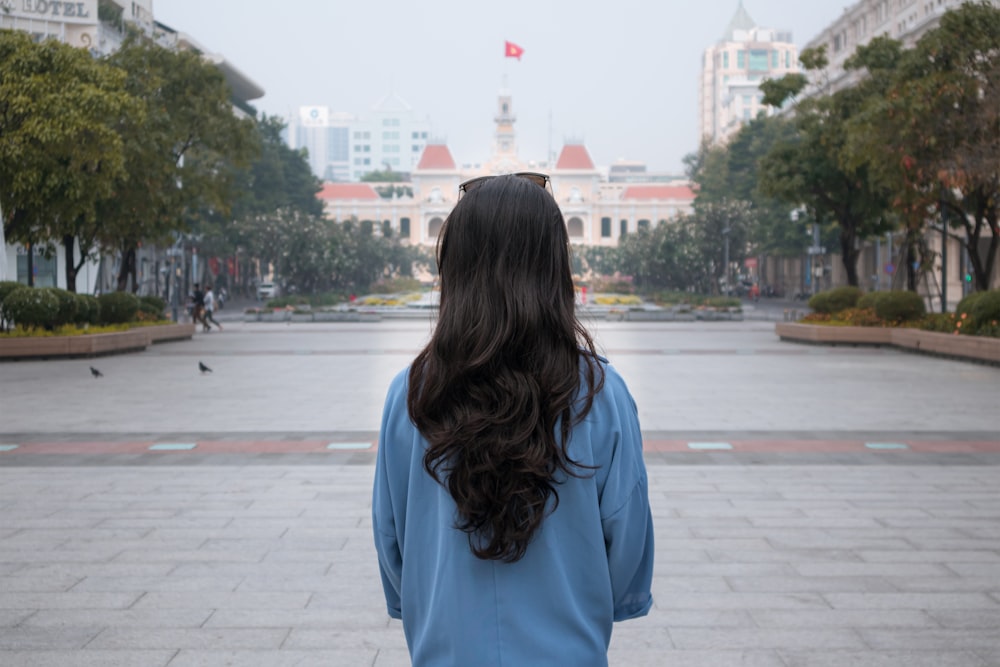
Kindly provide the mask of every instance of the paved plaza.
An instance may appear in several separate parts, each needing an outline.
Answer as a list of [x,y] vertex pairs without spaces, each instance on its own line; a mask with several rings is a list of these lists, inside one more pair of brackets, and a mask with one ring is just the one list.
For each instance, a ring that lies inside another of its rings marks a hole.
[[[385,611],[370,532],[370,493],[380,409],[388,381],[409,362],[431,331],[430,319],[332,324],[244,323],[230,315],[223,330],[132,354],[94,359],[0,363],[0,664],[7,666],[409,665],[401,627]],[[766,321],[672,323],[592,322],[601,349],[625,377],[638,403],[645,439],[657,543],[653,611],[645,618],[616,625],[610,656],[612,665],[811,667],[1000,665],[1000,432],[996,406],[1000,369],[880,348],[821,347],[781,343]]]

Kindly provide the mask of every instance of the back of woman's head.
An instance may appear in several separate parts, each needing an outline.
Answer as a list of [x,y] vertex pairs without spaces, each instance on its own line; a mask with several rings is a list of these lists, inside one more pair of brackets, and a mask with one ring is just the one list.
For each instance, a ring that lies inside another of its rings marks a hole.
[[411,418],[430,444],[424,458],[425,469],[448,489],[458,508],[457,527],[468,534],[470,547],[479,558],[512,561],[520,560],[546,513],[558,504],[557,473],[578,474],[566,450],[572,424],[585,416],[602,381],[591,337],[576,319],[568,240],[564,220],[553,196],[534,182],[514,175],[485,179],[460,200],[444,224],[437,249],[441,294],[438,322],[434,334],[411,368],[408,401]]

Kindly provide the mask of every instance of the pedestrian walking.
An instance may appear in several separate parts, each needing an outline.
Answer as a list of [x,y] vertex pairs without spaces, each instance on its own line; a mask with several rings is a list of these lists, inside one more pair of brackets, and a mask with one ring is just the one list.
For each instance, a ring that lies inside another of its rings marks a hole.
[[460,198],[441,230],[437,254],[441,290],[438,322],[428,344],[390,384],[383,412],[373,492],[373,532],[388,615],[401,620],[413,665],[606,665],[613,622],[647,615],[652,603],[653,527],[636,405],[622,377],[595,350],[594,341],[576,317],[567,227],[544,174],[518,174],[475,179],[460,185]]
[[214,319],[215,299],[212,286],[207,284],[204,299],[204,312],[203,321],[204,331],[207,332],[211,330],[210,323],[215,325],[220,331],[224,328]]
[[199,283],[194,283],[194,288],[192,296],[192,320],[196,325],[200,323],[205,327],[208,327],[204,320],[205,306],[205,298],[204,293],[201,289]]

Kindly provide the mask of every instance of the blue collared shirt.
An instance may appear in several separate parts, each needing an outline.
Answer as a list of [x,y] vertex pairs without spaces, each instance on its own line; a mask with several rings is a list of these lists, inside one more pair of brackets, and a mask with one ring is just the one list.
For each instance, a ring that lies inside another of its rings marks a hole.
[[561,476],[558,508],[544,519],[522,559],[514,563],[478,559],[471,553],[466,533],[456,528],[456,506],[448,491],[425,471],[422,460],[428,444],[410,420],[406,404],[408,371],[400,372],[389,388],[381,426],[373,495],[373,530],[388,614],[401,619],[414,666],[606,665],[613,622],[646,615],[652,605],[653,527],[636,405],[620,375],[605,364],[605,383],[584,421],[572,429],[569,450],[571,459],[597,469],[580,469],[581,477]]

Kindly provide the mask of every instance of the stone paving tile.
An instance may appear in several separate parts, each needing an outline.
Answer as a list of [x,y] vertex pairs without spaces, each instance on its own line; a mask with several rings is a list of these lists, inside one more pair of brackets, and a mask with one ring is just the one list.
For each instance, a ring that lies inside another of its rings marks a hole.
[[200,650],[235,649],[279,649],[289,634],[289,629],[242,628],[238,629],[205,629],[147,628],[113,627],[100,632],[87,646],[88,649],[146,650],[157,649],[196,649]]
[[74,651],[52,650],[22,651],[8,651],[2,656],[4,667],[166,667],[177,654],[176,650],[87,650]]
[[[180,650],[169,664],[169,667],[316,667],[382,665],[377,661],[378,649],[318,650],[283,650],[229,651],[207,650]],[[400,664],[410,665],[408,653],[404,652],[406,661]]]
[[786,667],[777,651],[755,650],[666,650],[650,652],[631,651],[617,648],[612,640],[612,648],[609,652],[609,667],[663,667],[667,665],[674,667]]
[[[24,473],[32,481],[18,492],[50,490],[41,507],[22,502],[0,517],[0,528],[23,541],[14,549],[0,543],[0,584],[25,589],[0,594],[0,664],[42,664],[56,656],[72,656],[61,664],[126,664],[140,654],[156,665],[162,651],[174,651],[174,664],[339,664],[358,658],[375,665],[409,665],[401,625],[385,616],[370,535],[370,466],[279,465],[268,468],[247,463],[233,466],[107,467],[95,481],[91,467],[0,468],[0,497],[7,492],[3,482]],[[987,664],[1000,648],[992,639],[1000,611],[1000,552],[978,527],[993,525],[997,518],[975,487],[992,488],[1000,478],[1000,468],[729,466],[671,468],[657,464],[649,467],[658,540],[654,585],[655,606],[649,617],[616,625],[610,655],[612,665],[818,665]],[[867,484],[879,489],[878,500],[851,501]],[[943,508],[947,515],[936,519],[926,508]],[[94,655],[107,655],[107,662],[86,662]],[[238,502],[226,501],[227,490],[240,497]],[[951,502],[958,484],[963,501]],[[119,514],[113,508],[118,501],[128,502]],[[45,591],[69,585],[67,592]]]
[[954,651],[935,650],[931,651],[845,651],[837,650],[818,652],[790,651],[779,651],[785,667],[984,667],[998,663],[987,662],[973,652],[960,650]]

